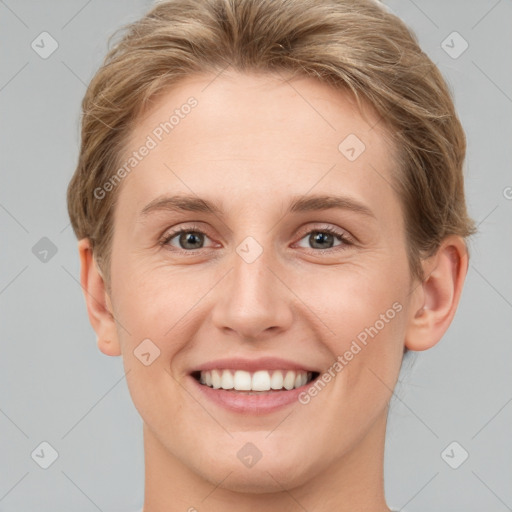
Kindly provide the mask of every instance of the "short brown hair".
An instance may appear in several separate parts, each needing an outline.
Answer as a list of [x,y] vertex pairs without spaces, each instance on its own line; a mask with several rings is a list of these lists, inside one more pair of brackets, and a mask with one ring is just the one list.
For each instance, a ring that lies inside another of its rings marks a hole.
[[122,37],[108,53],[103,64],[90,83],[82,104],[81,144],[78,165],[69,185],[67,195],[69,215],[76,237],[90,239],[97,260],[109,284],[113,213],[118,188],[99,200],[94,191],[111,177],[120,164],[120,156],[136,121],[156,95],[187,76],[209,72],[218,73],[230,65],[235,71],[286,72],[310,77],[352,93],[359,104],[363,101],[373,106],[395,143],[399,169],[393,185],[399,193],[404,213],[411,271],[419,278],[423,278],[420,262],[422,258],[435,252],[443,238],[451,234],[467,237],[476,231],[466,209],[462,168],[466,147],[465,135],[454,108],[450,92],[439,70],[420,48],[414,35],[401,20],[371,0],[170,0],[158,3],[139,21],[122,28]]

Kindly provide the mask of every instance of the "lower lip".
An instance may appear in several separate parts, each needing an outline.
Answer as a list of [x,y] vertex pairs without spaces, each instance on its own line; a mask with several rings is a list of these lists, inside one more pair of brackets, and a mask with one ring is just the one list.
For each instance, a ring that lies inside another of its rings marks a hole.
[[224,408],[238,413],[267,414],[283,408],[293,403],[297,403],[299,395],[311,386],[311,382],[301,387],[290,390],[285,390],[270,392],[263,392],[256,394],[247,394],[243,392],[238,392],[220,389],[214,389],[199,383],[194,377],[189,376],[195,386],[210,400]]

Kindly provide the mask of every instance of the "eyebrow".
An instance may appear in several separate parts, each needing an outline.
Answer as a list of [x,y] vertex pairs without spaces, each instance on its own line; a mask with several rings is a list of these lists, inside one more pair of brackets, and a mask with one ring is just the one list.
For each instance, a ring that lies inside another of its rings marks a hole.
[[[303,196],[294,197],[288,208],[288,212],[300,212],[317,211],[331,209],[341,209],[351,211],[375,218],[375,215],[369,207],[348,196],[328,195],[307,195]],[[187,195],[178,195],[174,196],[159,196],[144,207],[141,212],[141,216],[145,216],[155,211],[181,211],[200,212],[223,216],[222,208],[210,201],[195,196]]]

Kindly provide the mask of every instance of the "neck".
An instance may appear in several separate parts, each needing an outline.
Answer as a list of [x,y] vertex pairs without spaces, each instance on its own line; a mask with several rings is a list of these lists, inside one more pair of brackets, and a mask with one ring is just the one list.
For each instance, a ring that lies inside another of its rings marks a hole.
[[152,431],[144,424],[145,475],[145,495],[144,512],[200,512],[206,509],[210,512],[250,512],[258,509],[267,512],[302,512],[306,510],[315,510],[315,512],[353,512],[357,511],[374,512],[389,512],[384,495],[383,471],[386,418],[385,413],[377,420],[368,433],[354,448],[335,463],[314,476],[303,485],[286,488],[279,492],[263,493],[239,493],[229,489],[229,476],[224,478],[219,470],[219,481],[208,481],[192,471],[166,449],[154,435]]

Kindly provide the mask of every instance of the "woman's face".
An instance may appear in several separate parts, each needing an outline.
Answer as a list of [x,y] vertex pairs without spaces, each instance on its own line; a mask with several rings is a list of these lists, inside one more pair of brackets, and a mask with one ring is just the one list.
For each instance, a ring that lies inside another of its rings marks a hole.
[[[115,213],[112,258],[111,302],[118,327],[118,335],[131,396],[145,423],[149,445],[208,481],[235,490],[264,492],[302,484],[316,476],[340,474],[345,460],[380,456],[387,406],[399,372],[412,297],[403,216],[392,178],[395,162],[379,121],[370,114],[366,122],[345,94],[307,77],[288,82],[268,75],[225,74],[186,79],[160,98],[136,126],[125,156],[135,164],[121,183]],[[304,384],[304,379],[318,376],[314,382]],[[216,389],[235,385],[239,390]]]

